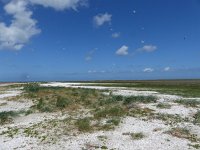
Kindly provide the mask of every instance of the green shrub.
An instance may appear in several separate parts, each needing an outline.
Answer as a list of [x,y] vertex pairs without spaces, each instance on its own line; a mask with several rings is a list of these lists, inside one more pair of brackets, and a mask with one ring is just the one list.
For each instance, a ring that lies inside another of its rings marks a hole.
[[197,134],[194,134],[190,132],[191,131],[185,128],[181,128],[177,127],[175,128],[170,129],[172,130],[165,132],[167,133],[178,138],[182,138],[187,139],[192,142],[199,142],[200,139],[198,138]]
[[64,108],[70,104],[70,101],[67,99],[62,97],[58,97],[56,102],[56,106],[60,108]]
[[113,118],[109,120],[105,123],[116,125],[114,126],[118,126],[120,122],[120,119],[118,118]]
[[200,111],[198,111],[194,116],[194,120],[195,118],[194,123],[200,124]]
[[94,114],[94,117],[98,119],[102,118],[106,118],[108,116],[119,117],[125,115],[126,112],[122,107],[118,106],[113,106],[115,107],[108,108],[104,108],[98,111]]
[[135,108],[130,111],[129,111],[128,115],[134,117],[143,117],[150,116],[154,115],[153,111],[154,113],[154,110],[147,108],[143,108],[137,107]]
[[44,112],[51,112],[52,110],[48,104],[46,104],[42,98],[40,98],[38,104],[36,106],[39,111]]
[[157,106],[157,108],[166,109],[170,109],[171,107],[171,105],[166,103],[159,103]]
[[121,107],[116,106],[111,108],[108,110],[108,115],[111,116],[121,116],[125,114],[125,112],[123,108]]
[[90,122],[89,118],[86,118],[82,119],[78,119],[76,123],[77,126],[79,131],[83,132],[87,132],[91,130]]
[[118,96],[114,96],[111,98],[115,101],[123,101],[124,97],[120,95],[116,95]]
[[128,96],[130,97],[126,97],[124,100],[123,104],[127,105],[128,104],[137,102],[144,103],[155,103],[157,100],[158,99],[154,96]]
[[184,100],[183,99],[175,101],[180,104],[184,105],[188,107],[198,107],[196,106],[200,105],[200,101],[198,100]]
[[26,83],[28,84],[24,85],[24,90],[27,92],[38,92],[40,88],[40,85],[37,83]]
[[12,111],[8,111],[10,112],[0,112],[0,124],[4,124],[10,121],[12,116],[14,116],[14,112]]
[[132,133],[130,134],[133,140],[139,140],[145,137],[145,135],[141,132],[137,133]]

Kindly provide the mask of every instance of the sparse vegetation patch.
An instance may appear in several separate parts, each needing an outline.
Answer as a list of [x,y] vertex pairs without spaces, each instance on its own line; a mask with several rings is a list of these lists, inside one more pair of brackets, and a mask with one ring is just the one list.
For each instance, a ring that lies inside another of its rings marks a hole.
[[185,105],[187,107],[198,107],[200,104],[200,100],[194,100],[196,99],[192,100],[180,99],[182,100],[177,100],[176,102],[180,104]]
[[159,103],[157,106],[157,108],[164,109],[170,109],[171,107],[171,105],[166,103]]

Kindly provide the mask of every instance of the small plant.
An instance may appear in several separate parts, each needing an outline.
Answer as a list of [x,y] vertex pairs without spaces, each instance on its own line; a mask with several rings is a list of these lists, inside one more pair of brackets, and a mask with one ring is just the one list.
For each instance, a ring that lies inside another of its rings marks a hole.
[[151,116],[155,119],[161,120],[166,122],[166,124],[170,124],[171,125],[179,123],[184,121],[185,122],[189,121],[188,120],[188,118],[183,118],[179,115],[175,114],[177,115],[170,114],[166,114],[159,113],[157,114],[153,115],[155,116]]
[[115,107],[108,108],[104,108],[98,111],[94,114],[94,117],[98,119],[103,118],[105,118],[109,116],[118,117],[125,115],[126,112],[125,109],[119,106],[113,106]]
[[129,96],[131,97],[126,97],[124,100],[123,104],[127,105],[127,104],[139,102],[140,103],[155,103],[157,100],[158,99],[154,96]]
[[0,124],[5,124],[11,121],[12,120],[11,117],[14,116],[14,112],[12,111],[8,111],[10,112],[0,112]]
[[62,97],[58,97],[56,102],[56,106],[60,108],[64,108],[70,104],[69,100],[65,98]]
[[185,105],[187,107],[198,107],[196,106],[200,105],[200,101],[198,100],[184,100],[183,99],[175,101],[180,104]]
[[112,99],[116,101],[123,101],[124,97],[120,95],[116,95],[118,96],[113,96]]
[[155,113],[153,113],[154,110],[147,108],[143,108],[138,107],[131,109],[128,114],[129,116],[136,117],[142,117],[151,116]]
[[176,127],[178,128],[173,128],[172,130],[165,132],[173,136],[180,138],[182,138],[190,140],[192,142],[199,142],[200,140],[200,138],[199,140],[196,134],[191,134],[189,130],[184,128],[180,128]]
[[200,124],[200,111],[198,111],[194,116],[194,123],[196,124]]
[[87,132],[91,130],[90,122],[89,118],[86,118],[82,119],[78,119],[76,123],[77,126],[79,131],[83,132]]
[[43,98],[40,98],[38,104],[36,106],[37,109],[42,112],[51,112],[52,111],[50,107],[51,106],[49,106],[44,102]]
[[137,133],[130,133],[131,136],[133,140],[139,140],[144,138],[146,136],[141,132]]
[[193,144],[195,145],[190,144],[188,145],[196,149],[200,149],[200,144]]
[[159,103],[157,106],[157,108],[164,109],[170,109],[171,107],[171,105],[166,103]]
[[24,90],[27,92],[38,92],[40,88],[40,85],[37,83],[28,83],[24,86]]
[[107,146],[101,146],[101,149],[108,149]]
[[109,137],[105,136],[101,135],[103,136],[97,136],[97,138],[101,141],[107,140],[108,138]]
[[107,122],[105,123],[116,125],[114,126],[118,126],[120,122],[120,119],[118,118],[114,118],[107,120]]

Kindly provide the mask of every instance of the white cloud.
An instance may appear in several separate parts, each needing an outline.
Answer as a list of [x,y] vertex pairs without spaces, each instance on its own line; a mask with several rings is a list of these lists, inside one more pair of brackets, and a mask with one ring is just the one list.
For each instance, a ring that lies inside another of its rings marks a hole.
[[29,0],[32,4],[36,4],[41,5],[45,7],[51,7],[57,10],[72,9],[76,10],[78,8],[76,7],[82,6],[86,6],[87,4],[87,0]]
[[87,61],[89,61],[93,58],[90,56],[86,56],[85,59]]
[[116,55],[118,55],[123,56],[128,55],[128,48],[129,50],[128,46],[124,45],[116,51]]
[[154,71],[154,69],[152,68],[146,68],[142,71],[145,72],[149,73]]
[[120,33],[118,32],[114,33],[112,35],[113,38],[119,38],[120,37]]
[[87,4],[87,0],[10,0],[4,7],[4,9],[7,14],[12,16],[11,24],[7,24],[3,22],[0,22],[0,49],[18,50],[22,49],[27,42],[34,36],[40,33],[42,31],[41,30],[37,28],[37,21],[31,17],[33,13],[30,9],[29,7],[32,3],[33,4],[41,5],[45,7],[51,7],[57,10],[72,9],[76,10],[78,6],[82,6]]
[[40,31],[36,26],[37,21],[33,19],[32,18],[32,13],[31,11],[27,9],[28,2],[24,0],[14,0],[5,5],[4,9],[6,12],[8,14],[13,16],[13,20],[12,20],[10,25],[6,25],[5,23],[1,22],[0,23],[0,49],[20,50],[30,39],[33,36],[40,33]]
[[171,68],[170,67],[166,67],[165,66],[164,71],[166,71],[166,72],[171,70]]
[[156,50],[157,50],[157,46],[151,45],[144,45],[143,47],[138,49],[138,51],[145,52],[152,52]]
[[141,43],[144,44],[146,42],[143,40],[141,40]]
[[88,73],[97,73],[97,71],[95,70],[89,70]]
[[94,16],[93,20],[96,26],[101,26],[106,23],[110,23],[112,18],[112,15],[107,13],[103,14],[99,14],[95,16]]

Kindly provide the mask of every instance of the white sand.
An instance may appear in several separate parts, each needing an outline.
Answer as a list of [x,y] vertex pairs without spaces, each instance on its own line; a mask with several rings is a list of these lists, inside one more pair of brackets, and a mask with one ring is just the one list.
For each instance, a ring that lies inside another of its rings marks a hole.
[[[18,134],[13,138],[9,138],[4,135],[0,135],[0,150],[11,150],[15,148],[19,150],[81,150],[84,148],[91,150],[95,149],[94,146],[105,146],[110,149],[123,150],[188,150],[189,148],[190,141],[174,137],[167,134],[163,133],[172,127],[164,124],[166,123],[158,120],[145,121],[132,117],[125,117],[120,125],[115,130],[111,131],[98,131],[94,133],[79,134],[75,136],[64,135],[63,133],[59,133],[62,135],[59,140],[55,143],[49,143],[41,142],[37,138],[31,137],[26,137],[22,134]],[[56,83],[41,84],[44,86],[55,86],[79,88],[87,88],[108,90],[113,91],[113,94],[118,95],[128,96],[135,95],[153,95],[158,97],[158,101],[168,103],[173,106],[169,109],[160,109],[156,107],[156,104],[141,104],[142,107],[146,107],[150,108],[154,110],[158,113],[173,114],[178,114],[184,117],[191,117],[199,108],[187,108],[179,104],[173,103],[175,99],[179,99],[182,97],[171,95],[166,95],[151,91],[138,91],[134,89],[129,89],[117,87],[89,86],[92,83],[88,83],[88,86],[85,86],[86,83]],[[62,116],[62,114],[56,113],[35,113],[29,115],[16,118],[12,124],[7,125],[0,127],[0,131],[6,131],[8,127],[13,127],[24,128],[42,122],[46,122],[53,119],[62,119],[69,116],[68,115]],[[12,91],[12,90],[0,95],[0,103],[7,103],[6,105],[0,106],[0,111],[11,110],[15,110],[27,109],[31,106],[28,101],[24,101],[24,103],[18,102],[9,102],[5,100],[5,98],[17,95],[21,93],[21,90]],[[200,137],[200,127],[195,125],[191,123],[183,123],[178,126],[191,129],[194,134],[196,132]],[[123,133],[129,133],[127,132],[134,133],[141,132],[145,134],[145,138],[139,140],[135,140],[131,139],[130,135],[123,135]],[[106,136],[107,138],[103,140],[99,140],[98,136]],[[154,129],[159,129],[158,131],[154,131]],[[192,147],[189,149],[193,149]]]

